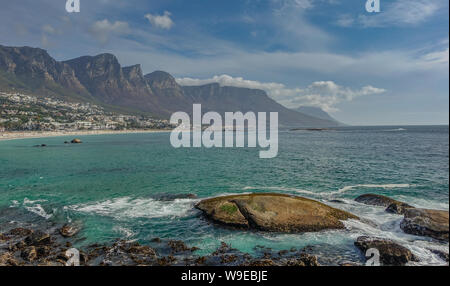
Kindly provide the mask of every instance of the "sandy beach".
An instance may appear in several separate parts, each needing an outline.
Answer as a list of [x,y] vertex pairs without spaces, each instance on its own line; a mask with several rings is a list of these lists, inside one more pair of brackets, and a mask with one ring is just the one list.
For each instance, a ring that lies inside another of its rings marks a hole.
[[7,132],[0,132],[0,141],[21,139],[34,138],[56,137],[67,136],[78,136],[93,135],[116,134],[144,133],[167,132],[171,130],[152,129],[147,130],[97,130],[75,131],[29,131]]

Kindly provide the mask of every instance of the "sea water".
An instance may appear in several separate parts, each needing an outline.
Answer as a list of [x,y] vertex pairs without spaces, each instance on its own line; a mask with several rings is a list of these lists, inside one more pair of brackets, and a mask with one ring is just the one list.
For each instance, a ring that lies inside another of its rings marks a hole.
[[[309,247],[324,263],[335,264],[341,261],[361,260],[361,253],[352,245],[358,236],[369,235],[394,239],[408,248],[422,260],[419,264],[432,265],[445,263],[430,250],[437,249],[448,251],[448,245],[427,238],[404,234],[399,227],[402,216],[386,213],[383,207],[368,206],[353,201],[358,195],[369,193],[385,195],[418,207],[449,210],[449,126],[410,126],[380,127],[345,127],[327,131],[299,131],[279,130],[279,155],[272,159],[258,159],[258,148],[173,148],[170,143],[170,133],[158,133],[80,136],[84,144],[63,144],[72,138],[61,137],[0,141],[0,232],[15,227],[38,227],[44,224],[59,224],[71,221],[81,222],[83,227],[75,244],[79,248],[95,242],[107,243],[119,238],[149,243],[154,237],[183,240],[188,244],[202,248],[198,254],[211,253],[223,241],[242,251],[253,253],[258,245],[276,250]],[[334,207],[349,211],[361,217],[362,221],[345,221],[346,230],[324,231],[318,233],[286,234],[234,230],[215,225],[204,219],[194,205],[201,199],[214,196],[250,192],[271,192],[293,194],[318,200]],[[195,194],[198,198],[166,199],[181,194]],[[48,147],[32,147],[44,143]]]

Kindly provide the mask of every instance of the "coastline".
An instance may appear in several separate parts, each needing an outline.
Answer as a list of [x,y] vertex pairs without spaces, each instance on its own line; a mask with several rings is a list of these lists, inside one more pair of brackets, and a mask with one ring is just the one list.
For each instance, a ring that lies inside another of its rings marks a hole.
[[170,132],[170,130],[160,129],[149,129],[147,130],[97,130],[63,131],[28,131],[8,132],[4,132],[0,133],[0,142],[5,141],[22,139],[41,138],[52,137],[75,136],[99,135],[116,134],[122,134],[145,133],[151,133]]

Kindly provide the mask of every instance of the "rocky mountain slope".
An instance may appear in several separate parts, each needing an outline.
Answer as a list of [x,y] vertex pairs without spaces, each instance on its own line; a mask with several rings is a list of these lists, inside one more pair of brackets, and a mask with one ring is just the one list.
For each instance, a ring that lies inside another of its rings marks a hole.
[[163,118],[169,118],[172,113],[178,111],[192,112],[192,103],[201,103],[203,112],[216,111],[220,113],[241,111],[268,112],[279,112],[279,124],[293,126],[322,127],[330,127],[339,125],[334,121],[309,115],[286,108],[270,98],[261,90],[223,86],[216,84],[211,84],[200,86],[180,86],[170,74],[162,71],[158,71],[144,75],[140,65],[122,67],[115,56],[111,54],[102,54],[95,56],[85,56],[70,60],[61,62],[55,60],[44,50],[38,48],[24,47],[6,47],[0,45],[0,89],[21,91],[41,95],[58,97],[70,101],[90,102],[101,105],[110,110],[134,113],[150,114]]

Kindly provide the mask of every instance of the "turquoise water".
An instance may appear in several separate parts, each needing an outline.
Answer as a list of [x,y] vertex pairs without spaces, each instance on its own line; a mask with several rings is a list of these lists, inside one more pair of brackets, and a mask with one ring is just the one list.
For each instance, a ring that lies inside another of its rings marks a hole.
[[[366,206],[352,201],[357,196],[368,192],[387,195],[419,207],[448,209],[449,197],[449,126],[401,127],[351,127],[325,132],[295,131],[279,131],[279,155],[273,159],[259,159],[257,148],[235,148],[211,149],[199,148],[173,149],[169,142],[169,133],[160,133],[80,136],[84,144],[64,144],[68,137],[0,141],[0,230],[19,225],[39,224],[43,221],[61,223],[70,220],[82,221],[84,227],[77,245],[82,246],[94,242],[107,242],[119,237],[146,243],[155,237],[183,240],[202,249],[200,253],[208,253],[224,241],[243,251],[252,252],[256,245],[262,245],[276,249],[299,248],[315,244],[321,249],[334,249],[342,258],[355,259],[360,255],[352,245],[355,238],[363,234],[389,237],[400,241],[423,259],[425,264],[438,264],[443,262],[429,252],[429,248],[448,248],[448,244],[442,245],[423,238],[403,234],[398,226],[402,216],[386,214],[382,208]],[[348,210],[374,223],[368,224],[354,221],[346,222],[347,230],[329,231],[312,234],[271,234],[259,232],[247,232],[221,228],[206,222],[193,207],[197,199],[161,200],[164,195],[194,193],[200,198],[242,192],[270,192],[291,193],[320,200],[335,207]],[[38,144],[48,144],[45,148],[32,147]],[[332,199],[340,199],[345,203],[332,203]]]

